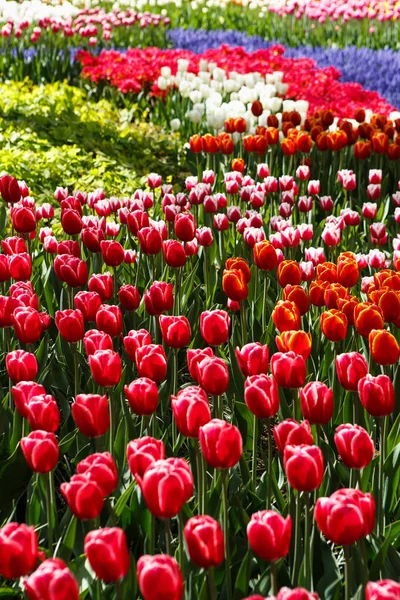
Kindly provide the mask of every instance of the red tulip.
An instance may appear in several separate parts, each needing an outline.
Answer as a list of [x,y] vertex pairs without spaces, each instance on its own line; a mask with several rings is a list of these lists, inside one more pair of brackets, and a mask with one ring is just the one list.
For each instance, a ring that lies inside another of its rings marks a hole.
[[16,350],[8,353],[6,356],[6,368],[9,378],[15,383],[22,381],[31,381],[35,379],[38,373],[38,366],[36,358],[34,354],[21,350]]
[[105,235],[102,229],[95,227],[88,227],[83,229],[81,233],[81,239],[84,246],[91,252],[96,253],[100,253],[101,249],[100,243],[105,239]]
[[286,419],[273,428],[273,432],[274,438],[279,452],[283,456],[286,445],[305,445],[303,444],[313,445],[314,442],[309,422],[305,420],[299,423],[292,419]]
[[80,212],[73,209],[69,208],[61,211],[61,225],[64,231],[68,235],[76,235],[80,233],[82,229],[82,220]]
[[42,322],[38,311],[30,307],[17,307],[11,315],[11,319],[15,334],[19,341],[26,344],[32,344],[38,341],[41,336],[43,329]]
[[30,433],[28,436],[21,439],[21,448],[25,458],[31,470],[37,473],[46,473],[54,469],[57,464],[59,456],[59,448],[57,439],[53,433],[39,430]]
[[375,501],[371,494],[365,494],[359,490],[342,488],[333,493],[330,497],[318,498],[314,512],[314,516],[318,527],[325,537],[330,541],[337,545],[350,545],[362,538],[370,534],[373,530],[375,522]]
[[367,375],[358,381],[358,392],[361,403],[368,413],[375,417],[382,417],[390,414],[394,411],[395,405],[395,393],[393,383],[389,377],[385,375],[381,375],[374,377],[368,373]]
[[100,296],[97,292],[91,292],[81,291],[76,294],[74,298],[74,304],[76,309],[80,310],[83,315],[85,321],[95,321],[97,312],[100,307],[102,303]]
[[199,438],[199,429],[211,420],[211,413],[207,396],[202,388],[194,386],[188,386],[178,392],[178,396],[171,396],[171,405],[178,430],[186,437]]
[[9,522],[0,529],[0,575],[6,579],[17,579],[30,573],[36,566],[39,560],[38,538],[34,528],[26,525],[13,522]]
[[55,317],[55,322],[61,336],[68,342],[75,343],[82,339],[83,339],[85,331],[84,326],[84,318],[82,312],[78,310],[67,309],[63,311],[57,311]]
[[75,578],[64,562],[60,559],[54,558],[50,558],[41,563],[34,573],[25,580],[25,590],[28,600],[55,600],[63,598],[68,598],[68,600],[79,600],[79,587]]
[[136,363],[136,350],[140,347],[147,345],[152,344],[152,338],[150,333],[145,329],[138,330],[133,330],[129,331],[127,336],[123,338],[124,347],[128,355],[132,362]]
[[78,475],[71,476],[70,482],[65,482],[60,485],[60,489],[62,494],[66,500],[71,511],[79,520],[87,520],[94,519],[99,516],[103,508],[103,500],[104,496],[103,491],[96,481],[92,480],[86,475]]
[[208,394],[216,396],[223,394],[227,391],[229,383],[229,374],[227,365],[223,360],[217,357],[206,357],[197,364],[197,371],[198,381],[201,386],[206,392]]
[[98,437],[103,435],[109,430],[110,422],[109,408],[108,403],[107,396],[102,396],[94,394],[81,394],[76,397],[74,402],[71,407],[72,415],[76,425],[81,433],[88,437]]
[[325,424],[329,422],[333,415],[334,405],[333,390],[327,387],[324,383],[316,381],[308,383],[304,388],[300,389],[300,403],[303,416],[306,419],[312,424]]
[[12,237],[8,237],[2,240],[1,239],[1,244],[4,254],[9,255],[18,254],[27,252],[27,247],[25,241],[22,237],[14,236]]
[[141,481],[148,467],[157,461],[165,459],[165,448],[162,441],[148,436],[136,439],[129,442],[127,448],[127,459],[130,471],[137,481]]
[[27,418],[28,414],[27,406],[31,398],[35,396],[45,395],[46,391],[43,386],[32,381],[21,381],[16,385],[12,387],[12,393],[15,405],[17,410],[21,416]]
[[163,242],[162,237],[160,233],[156,228],[152,227],[144,227],[138,231],[138,237],[140,245],[141,250],[144,254],[149,255],[154,255],[158,254],[161,250]]
[[154,413],[158,404],[158,389],[156,384],[153,380],[143,377],[132,381],[129,385],[125,385],[124,390],[131,409],[135,413],[139,415],[149,415]]
[[11,209],[11,219],[13,228],[16,232],[24,234],[28,234],[36,230],[36,218],[34,212],[31,208],[19,205]]
[[153,380],[158,383],[165,379],[167,372],[167,364],[165,352],[161,345],[152,344],[148,344],[137,349],[136,354],[136,365],[140,377],[146,377]]
[[100,246],[103,259],[106,265],[110,266],[115,267],[119,265],[123,262],[124,258],[124,249],[121,244],[113,240],[103,240],[100,242]]
[[211,517],[206,515],[201,515],[190,518],[184,527],[184,533],[189,555],[192,562],[202,568],[210,568],[220,565],[224,559],[224,538],[221,526],[218,522]]
[[174,558],[165,554],[151,556],[145,555],[140,557],[137,564],[137,576],[140,590],[144,600],[181,600],[184,589],[184,580],[178,564]]
[[271,371],[279,386],[286,388],[298,388],[304,385],[306,377],[306,364],[303,357],[291,351],[286,353],[275,353],[271,358]]
[[96,316],[96,325],[98,329],[108,334],[112,337],[115,337],[121,335],[123,327],[123,322],[121,309],[115,305],[110,305],[104,304],[98,309]]
[[17,179],[7,174],[0,178],[0,193],[4,201],[9,204],[14,204],[20,201],[21,197],[21,193],[19,185]]
[[158,316],[165,312],[170,311],[173,307],[173,287],[171,283],[160,282],[156,281],[150,287],[143,297],[146,311],[151,316]]
[[187,362],[190,375],[197,383],[201,383],[200,382],[198,371],[198,365],[204,358],[209,357],[214,357],[214,351],[209,347],[202,349],[187,349]]
[[300,587],[292,589],[285,587],[281,587],[275,599],[276,600],[318,600],[318,594],[310,592],[305,589]]
[[90,330],[85,333],[84,340],[85,353],[89,356],[93,354],[98,350],[113,350],[113,344],[111,336],[103,332],[96,330]]
[[339,455],[348,468],[359,469],[365,468],[372,460],[375,450],[373,441],[366,430],[357,424],[341,424],[336,430],[334,439]]
[[19,281],[25,281],[30,279],[32,274],[32,261],[30,255],[27,253],[21,253],[10,256],[8,260],[9,268],[9,273],[12,279]]
[[0,254],[0,282],[3,283],[9,281],[10,277],[9,260],[8,256],[3,254]]
[[90,278],[88,284],[89,291],[98,293],[102,301],[104,302],[110,299],[113,295],[113,282],[112,275],[107,272],[100,274],[93,274]]
[[244,398],[247,406],[254,415],[258,418],[269,418],[275,415],[279,409],[279,393],[277,384],[274,378],[265,374],[251,376],[246,379],[245,384]]
[[199,436],[201,449],[205,459],[212,467],[220,469],[228,469],[238,463],[242,453],[242,438],[239,430],[237,427],[219,419],[213,419],[199,429]]
[[289,483],[295,490],[306,492],[310,492],[318,488],[321,484],[324,472],[324,460],[322,452],[318,446],[304,444],[302,445],[290,445],[286,444],[284,451],[284,466]]
[[176,215],[174,223],[174,230],[177,238],[184,242],[188,242],[192,241],[195,237],[196,229],[194,218],[190,213],[180,213]]
[[118,484],[118,471],[113,458],[109,452],[105,452],[101,453],[95,453],[80,461],[77,466],[77,474],[85,474],[88,479],[95,481],[102,491],[104,497],[110,496],[116,488]]
[[264,560],[271,562],[275,562],[283,558],[288,554],[290,547],[292,528],[292,521],[290,516],[284,518],[278,513],[272,510],[264,510],[252,514],[249,522],[247,526],[247,535],[249,542],[251,548],[255,554]]
[[29,424],[32,430],[41,430],[55,433],[54,432],[59,428],[60,422],[60,413],[55,399],[52,395],[44,394],[30,397],[26,405],[26,411]]
[[245,377],[262,374],[268,374],[269,353],[268,346],[257,342],[253,342],[245,345],[241,349],[237,347],[236,350],[236,356],[240,370]]
[[[88,268],[85,261],[67,254],[59,255],[54,259],[54,270],[56,275],[60,281],[64,282],[69,286],[74,288],[77,287],[81,287],[87,283],[88,279]],[[89,284],[89,291],[96,291],[91,289]]]
[[374,582],[368,582],[366,586],[365,593],[365,600],[398,600],[400,597],[400,583],[399,583],[392,580],[387,579]]
[[190,343],[191,331],[189,323],[186,317],[182,316],[171,316],[161,315],[159,318],[160,328],[164,343],[168,346],[174,348],[182,348]]
[[186,460],[175,458],[168,458],[170,459],[159,460],[153,463],[147,468],[141,481],[141,489],[147,505],[150,511],[158,518],[170,518],[176,516],[182,508],[183,504],[189,500],[193,494],[193,476]]
[[211,311],[205,311],[200,314],[200,331],[203,338],[209,346],[218,346],[224,344],[228,341],[230,322],[230,318],[227,312],[222,310],[215,310]]
[[339,381],[343,388],[350,391],[357,391],[358,387],[358,382],[368,374],[368,365],[364,357],[356,352],[351,352],[349,353],[341,354],[336,356],[336,370]]
[[137,309],[140,304],[140,295],[138,290],[134,285],[128,284],[120,287],[118,294],[119,300],[122,307],[126,310],[132,311]]
[[169,266],[173,268],[178,268],[183,267],[186,263],[186,252],[184,247],[182,243],[176,240],[166,240],[162,246],[165,263]]
[[108,583],[118,581],[128,574],[130,566],[130,557],[125,532],[119,527],[107,528],[92,530],[86,535],[84,543],[84,551],[90,565],[98,578]]
[[99,350],[89,356],[89,364],[94,381],[99,385],[106,387],[111,387],[118,384],[120,380],[122,372],[121,358],[120,358],[119,354],[111,350]]

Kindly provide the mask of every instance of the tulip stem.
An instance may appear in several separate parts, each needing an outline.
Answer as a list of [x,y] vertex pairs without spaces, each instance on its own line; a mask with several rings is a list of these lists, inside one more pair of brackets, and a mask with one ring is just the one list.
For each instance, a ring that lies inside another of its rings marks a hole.
[[214,569],[210,568],[207,571],[207,578],[209,593],[209,599],[212,600],[217,600],[217,592],[214,577],[213,570]]
[[223,520],[224,530],[225,548],[226,570],[225,568],[226,576],[226,581],[227,599],[232,600],[231,566],[230,555],[229,532],[228,507],[228,489],[227,470],[223,470],[222,473],[223,497]]
[[45,475],[46,501],[46,509],[48,525],[48,541],[49,555],[53,557],[53,524],[52,505],[51,496],[52,498],[51,487],[52,487],[51,482],[51,472],[49,472]]
[[245,300],[240,301],[240,314],[241,324],[242,342],[242,346],[246,345],[247,341],[247,334],[246,315],[246,311]]
[[300,548],[300,526],[301,508],[300,493],[298,490],[295,494],[296,499],[295,522],[294,552],[294,556],[292,576],[292,584],[297,586],[298,574],[299,570]]
[[253,436],[252,459],[252,479],[253,487],[255,490],[256,486],[256,481],[257,459],[257,452],[258,430],[258,420],[256,416],[254,414],[253,421]]
[[275,597],[278,593],[277,572],[277,568],[275,562],[271,562],[271,583],[272,593]]
[[262,315],[262,335],[264,335],[266,328],[266,310],[267,300],[268,282],[268,278],[266,273],[264,273],[263,290],[263,294]]
[[304,538],[305,554],[305,586],[307,590],[312,591],[312,571],[311,548],[311,534],[310,511],[310,494],[305,492],[305,534]]
[[202,485],[203,481],[202,472],[201,451],[199,447],[198,440],[194,439],[193,442],[195,451],[196,459],[197,481],[197,489],[198,511],[199,514],[203,514],[203,487]]
[[103,596],[102,589],[102,584],[100,579],[98,579],[96,580],[97,596],[97,600],[102,600]]
[[184,528],[183,515],[181,510],[178,515],[178,529],[179,543],[178,550],[179,564],[182,571],[184,570]]
[[[175,395],[177,394],[178,382],[178,349],[172,348],[173,362],[173,383],[172,394]],[[173,416],[172,419],[172,446],[174,450],[176,445],[177,439],[177,431],[176,422]]]
[[384,534],[385,521],[384,500],[384,473],[385,451],[385,442],[387,426],[387,417],[382,417],[380,424],[380,444],[379,467],[379,484],[378,491],[379,495],[378,504],[378,523],[377,532],[379,536]]
[[109,400],[109,413],[110,417],[109,436],[109,451],[112,456],[113,454],[113,440],[114,442],[113,433],[113,429],[114,425],[113,420],[113,396],[110,389]]
[[168,519],[164,519],[165,539],[166,549],[166,553],[170,555],[172,555],[171,548],[171,537],[170,524],[170,520]]
[[267,479],[267,490],[266,509],[269,510],[271,501],[272,481],[272,443],[271,426],[270,419],[267,419],[267,432],[268,448]]
[[117,592],[117,596],[118,600],[123,600],[122,587],[121,582],[118,580],[116,583]]
[[345,566],[345,600],[350,600],[351,596],[350,591],[350,555],[349,546],[344,545],[343,550],[344,548]]
[[76,400],[77,394],[78,396],[80,386],[79,375],[78,351],[78,345],[79,344],[76,343],[72,344],[73,348],[74,362],[74,397]]

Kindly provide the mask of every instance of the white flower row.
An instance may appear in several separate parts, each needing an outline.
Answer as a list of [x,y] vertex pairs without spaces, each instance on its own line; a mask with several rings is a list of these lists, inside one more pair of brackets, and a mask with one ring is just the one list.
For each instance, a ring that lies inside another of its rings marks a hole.
[[35,22],[41,19],[46,18],[62,19],[74,16],[79,12],[80,8],[67,1],[60,3],[55,3],[51,4],[37,0],[25,0],[22,2],[17,2],[13,0],[0,0],[0,21],[4,22],[9,20],[15,23],[20,23],[24,21]]

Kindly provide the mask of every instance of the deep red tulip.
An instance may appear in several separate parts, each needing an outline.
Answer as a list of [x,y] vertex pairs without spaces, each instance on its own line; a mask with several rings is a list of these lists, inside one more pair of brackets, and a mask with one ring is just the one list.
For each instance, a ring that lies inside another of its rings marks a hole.
[[42,322],[38,311],[30,307],[17,307],[11,315],[11,319],[15,334],[19,341],[26,344],[31,344],[36,342],[40,339],[43,329]]
[[136,210],[128,214],[127,219],[127,224],[130,231],[134,236],[138,236],[138,231],[143,228],[149,226],[149,217],[147,212],[140,210]]
[[299,423],[292,419],[286,419],[274,427],[273,432],[274,438],[279,452],[283,456],[286,445],[302,445],[306,444],[311,445],[315,444],[311,431],[310,423],[306,420]]
[[388,579],[372,582],[368,582],[366,586],[365,593],[365,600],[398,600],[400,597],[400,583]]
[[111,387],[118,384],[120,380],[122,372],[122,366],[119,354],[111,350],[98,350],[88,358],[91,371],[94,381],[99,385],[106,387]]
[[118,471],[113,458],[109,452],[105,452],[101,453],[95,453],[90,455],[78,463],[77,468],[77,474],[85,474],[90,479],[96,482],[101,489],[104,497],[110,496],[114,491],[118,484]]
[[147,345],[152,344],[152,338],[150,333],[145,329],[141,329],[139,330],[133,330],[129,331],[127,336],[125,336],[123,341],[125,349],[128,355],[132,362],[136,363],[136,351],[139,347]]
[[188,242],[192,241],[195,237],[196,231],[196,227],[193,215],[189,213],[180,213],[176,215],[174,223],[174,230],[177,238],[184,242]]
[[28,436],[21,439],[21,448],[29,467],[36,473],[46,473],[54,469],[57,464],[59,456],[59,448],[57,439],[53,433],[39,430],[35,431],[32,431]]
[[122,334],[123,324],[122,313],[120,307],[116,305],[110,305],[104,304],[98,309],[96,316],[96,325],[100,331],[102,331],[108,334],[112,337],[118,336]]
[[36,218],[34,212],[31,208],[20,205],[17,205],[11,209],[11,219],[12,225],[15,231],[19,233],[27,234],[32,232],[36,230]]
[[55,558],[50,558],[41,563],[34,573],[25,580],[25,590],[28,600],[54,600],[58,599],[79,600],[79,586],[74,576],[62,560]]
[[139,307],[140,303],[140,295],[138,290],[134,285],[128,284],[120,287],[118,292],[118,296],[121,306],[126,310],[131,311],[135,310]]
[[11,255],[23,253],[27,253],[27,246],[25,241],[22,237],[14,236],[12,237],[8,237],[2,240],[1,239],[1,243],[2,249],[5,255]]
[[81,239],[83,244],[90,252],[97,253],[101,252],[101,248],[100,243],[105,239],[105,235],[102,229],[95,227],[88,227],[83,229],[81,233]]
[[130,441],[127,446],[127,459],[129,468],[133,476],[139,481],[143,478],[144,474],[148,467],[156,461],[163,460],[165,457],[165,448],[162,441],[148,436],[147,436]]
[[176,240],[166,240],[163,244],[162,249],[165,262],[168,266],[175,268],[183,267],[186,263],[186,252],[184,247],[182,243]]
[[27,419],[32,430],[41,430],[54,433],[59,428],[60,422],[60,414],[56,400],[52,395],[44,394],[30,397],[26,405]]
[[395,393],[392,380],[387,375],[379,375],[376,377],[368,374],[358,382],[358,393],[361,403],[368,413],[375,417],[382,417],[390,414],[394,411],[395,405]]
[[8,353],[6,356],[6,368],[9,378],[15,383],[23,381],[33,381],[36,377],[38,373],[38,366],[36,358],[34,354],[21,350],[16,350]]
[[74,304],[76,309],[80,310],[82,314],[85,321],[90,322],[96,320],[96,315],[102,303],[100,296],[97,292],[81,291],[76,294],[74,298]]
[[61,336],[68,342],[75,343],[82,339],[83,339],[85,333],[84,318],[82,312],[78,310],[67,309],[63,311],[57,311],[55,317],[55,322]]
[[185,316],[177,316],[161,315],[159,318],[160,327],[163,340],[166,345],[173,348],[181,348],[188,345],[190,343],[191,335],[191,330],[189,322]]
[[23,576],[28,575],[36,566],[39,560],[39,553],[38,540],[35,528],[24,524],[19,524],[15,522],[9,522],[0,529],[0,575],[6,579],[18,579]]
[[259,342],[251,342],[242,347],[241,350],[238,346],[236,349],[236,356],[240,370],[245,377],[268,373],[269,353],[268,345],[263,345]]
[[17,179],[8,174],[0,177],[0,193],[4,201],[9,204],[14,204],[20,201],[21,197],[21,191]]
[[167,362],[164,349],[161,345],[149,344],[136,349],[136,365],[140,377],[146,377],[158,383],[165,379],[167,372]]
[[188,386],[178,392],[178,396],[171,396],[171,405],[178,430],[186,437],[199,438],[199,429],[211,420],[211,413],[208,398],[206,394],[202,388],[194,386]]
[[244,399],[250,411],[258,418],[269,418],[275,415],[279,409],[279,393],[277,384],[274,378],[265,374],[260,374],[247,377],[245,384]]
[[334,440],[340,457],[349,468],[358,469],[364,468],[372,461],[375,450],[373,441],[366,430],[362,427],[356,424],[341,424],[336,430]]
[[88,520],[97,518],[100,514],[103,508],[104,500],[103,490],[98,483],[84,474],[72,476],[69,482],[65,482],[60,485],[60,491],[66,500],[71,511],[79,520]]
[[8,255],[0,254],[0,283],[8,282],[11,276],[10,274],[9,263],[9,259]]
[[139,415],[149,415],[155,412],[158,404],[158,389],[156,383],[152,380],[145,377],[141,377],[133,381],[128,385],[125,385],[124,390],[131,409],[135,413]]
[[158,254],[161,250],[163,242],[162,237],[160,233],[156,228],[150,227],[146,227],[138,230],[138,239],[140,244],[140,248],[143,253],[147,255],[154,255]]
[[183,504],[189,500],[193,494],[193,476],[188,464],[185,460],[177,458],[168,458],[170,459],[159,460],[153,463],[147,468],[141,481],[141,489],[147,505],[150,511],[158,518],[170,518],[176,516],[182,508]]
[[206,569],[220,565],[224,559],[224,538],[221,526],[216,520],[207,515],[200,515],[190,518],[187,522],[184,529],[184,533],[187,547],[190,558],[193,563],[198,566]]
[[318,488],[321,484],[324,472],[324,460],[322,452],[318,446],[304,444],[302,445],[290,445],[286,444],[284,451],[284,467],[290,485],[296,490],[306,492],[310,492]]
[[80,432],[87,437],[98,437],[103,435],[109,430],[110,422],[109,408],[107,396],[102,396],[95,394],[79,394],[72,405],[71,410],[74,421]]
[[151,316],[158,316],[165,312],[170,311],[173,307],[174,300],[173,297],[173,287],[171,283],[161,282],[155,281],[143,296],[146,312]]
[[80,212],[71,208],[66,209],[61,211],[61,225],[64,231],[68,235],[76,235],[80,233],[82,229],[82,218]]
[[25,281],[30,279],[32,274],[32,261],[30,255],[27,253],[22,253],[16,254],[10,256],[8,260],[9,266],[9,273],[12,279],[16,281]]
[[368,374],[368,364],[363,356],[356,352],[351,352],[342,354],[336,356],[336,370],[339,381],[343,388],[350,391],[357,391],[358,387],[358,382]]
[[[57,254],[69,254],[78,258],[81,258],[80,245],[77,240],[63,240],[57,244]],[[45,250],[49,251],[46,247]],[[51,237],[53,236],[48,236]]]
[[110,266],[115,267],[119,265],[123,262],[124,258],[124,249],[120,243],[113,240],[104,240],[100,242],[100,246],[103,259],[106,265]]
[[306,377],[306,363],[303,357],[291,351],[286,353],[275,353],[271,358],[271,371],[279,386],[286,388],[298,388],[304,385]]
[[190,375],[195,382],[200,383],[199,375],[197,369],[198,365],[204,358],[209,357],[214,357],[214,351],[208,347],[203,349],[187,349],[187,362]]
[[290,547],[292,528],[292,521],[290,516],[284,518],[278,513],[272,510],[264,510],[252,514],[249,522],[247,526],[247,535],[249,542],[251,548],[255,554],[264,560],[271,562],[275,562],[283,558],[288,554]]
[[213,419],[199,429],[199,436],[201,449],[205,459],[212,467],[220,469],[228,469],[239,462],[242,452],[242,438],[239,429],[235,426],[223,420],[217,419]]
[[113,282],[112,275],[107,272],[100,274],[93,274],[90,278],[88,284],[89,291],[98,293],[102,301],[104,302],[110,299],[113,295]]
[[318,381],[314,381],[308,383],[304,388],[300,389],[300,400],[301,410],[304,418],[308,420],[312,424],[325,424],[329,422],[333,415],[334,407],[333,390],[327,387],[324,383]]
[[224,344],[228,341],[230,322],[230,318],[227,312],[222,310],[214,310],[212,311],[205,311],[200,314],[200,331],[203,338],[209,346],[218,346]]
[[182,574],[178,564],[174,558],[165,554],[153,555],[155,556],[144,555],[139,558],[137,565],[137,576],[140,590],[144,600],[181,600],[183,595],[184,587],[184,582]]
[[56,256],[54,260],[54,270],[59,280],[64,282],[69,286],[74,288],[77,287],[81,287],[87,283],[88,279],[88,268],[85,261],[70,255],[66,254]]
[[97,577],[107,583],[118,581],[128,574],[130,565],[130,560],[128,547],[125,532],[120,528],[115,527],[111,528],[103,528],[91,531],[86,535],[84,543],[84,551],[90,565]]
[[205,391],[208,394],[216,396],[223,394],[227,391],[229,384],[229,373],[227,365],[221,358],[215,357],[206,357],[197,364],[197,370],[198,382]]
[[46,391],[43,386],[32,381],[20,381],[16,385],[12,387],[12,393],[15,405],[17,410],[21,416],[27,418],[28,416],[27,404],[29,403],[30,399],[36,396],[45,395]]
[[330,541],[337,545],[350,545],[362,538],[370,534],[373,530],[375,522],[375,501],[371,494],[365,494],[359,490],[342,488],[333,493],[330,497],[318,498],[314,512],[314,516],[318,527],[325,537]]
[[96,330],[90,330],[85,333],[84,340],[85,353],[89,356],[93,354],[98,350],[113,350],[113,344],[111,336],[103,332]]

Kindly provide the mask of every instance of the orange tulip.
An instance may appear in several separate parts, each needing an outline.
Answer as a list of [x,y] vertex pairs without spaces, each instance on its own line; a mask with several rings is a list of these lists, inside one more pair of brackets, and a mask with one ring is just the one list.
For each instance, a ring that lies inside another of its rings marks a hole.
[[245,278],[246,284],[251,280],[251,274],[249,266],[245,259],[241,257],[231,257],[226,261],[225,266],[226,270],[237,269],[242,271]]
[[272,319],[275,326],[279,332],[283,332],[293,330],[299,330],[301,323],[301,318],[299,310],[296,305],[290,301],[283,301],[278,301],[272,313]]
[[222,279],[223,289],[228,298],[232,300],[240,302],[246,299],[248,295],[248,288],[246,280],[242,270],[236,269],[230,269],[228,270],[224,270]]
[[338,281],[337,266],[333,263],[329,262],[325,262],[318,265],[316,269],[317,279],[322,281],[326,281],[330,283],[337,283]]
[[301,282],[301,272],[299,264],[295,261],[291,260],[284,260],[279,264],[277,272],[278,281],[281,287],[284,287],[289,284],[294,285],[299,285]]
[[357,304],[354,310],[354,322],[357,330],[362,337],[367,337],[372,329],[383,329],[384,323],[383,315],[382,311],[379,307],[368,302],[363,302],[358,304]]
[[343,258],[339,257],[337,263],[337,272],[338,282],[347,288],[353,287],[357,282],[359,278],[359,268],[357,263],[354,258]]
[[330,284],[326,281],[319,280],[311,282],[309,289],[309,296],[311,304],[315,306],[321,307],[325,305],[325,301],[324,296],[326,291]]
[[342,341],[346,337],[348,324],[346,315],[339,310],[335,309],[331,309],[322,313],[320,317],[320,324],[321,330],[327,339],[331,341],[336,342]]
[[272,271],[277,267],[278,261],[276,251],[273,245],[267,240],[263,240],[255,244],[253,250],[254,261],[257,267],[262,270],[268,271]]
[[382,269],[382,270],[374,274],[374,283],[378,289],[385,286],[391,288],[389,289],[400,291],[400,273],[397,272],[390,269]]
[[353,296],[349,296],[345,298],[339,298],[337,301],[337,308],[343,312],[346,315],[349,325],[354,325],[354,314],[355,306],[360,303],[359,299]]
[[288,300],[295,303],[299,310],[301,317],[308,312],[310,304],[309,298],[305,289],[299,285],[292,285],[288,284],[283,291],[283,299]]
[[400,348],[395,337],[389,332],[383,329],[378,330],[372,329],[369,335],[369,347],[373,359],[377,364],[385,366],[394,364],[399,360],[400,354]]
[[348,296],[348,289],[339,283],[328,284],[324,294],[324,300],[325,304],[328,309],[338,308],[337,303],[339,298],[344,299]]
[[275,338],[277,347],[280,352],[287,352],[292,351],[302,356],[306,360],[309,358],[312,346],[312,335],[302,330],[289,330],[281,333],[281,335]]
[[399,292],[394,291],[387,287],[383,287],[379,289],[371,291],[368,296],[371,301],[382,309],[383,314],[385,322],[395,322],[399,318],[400,312],[400,299]]

